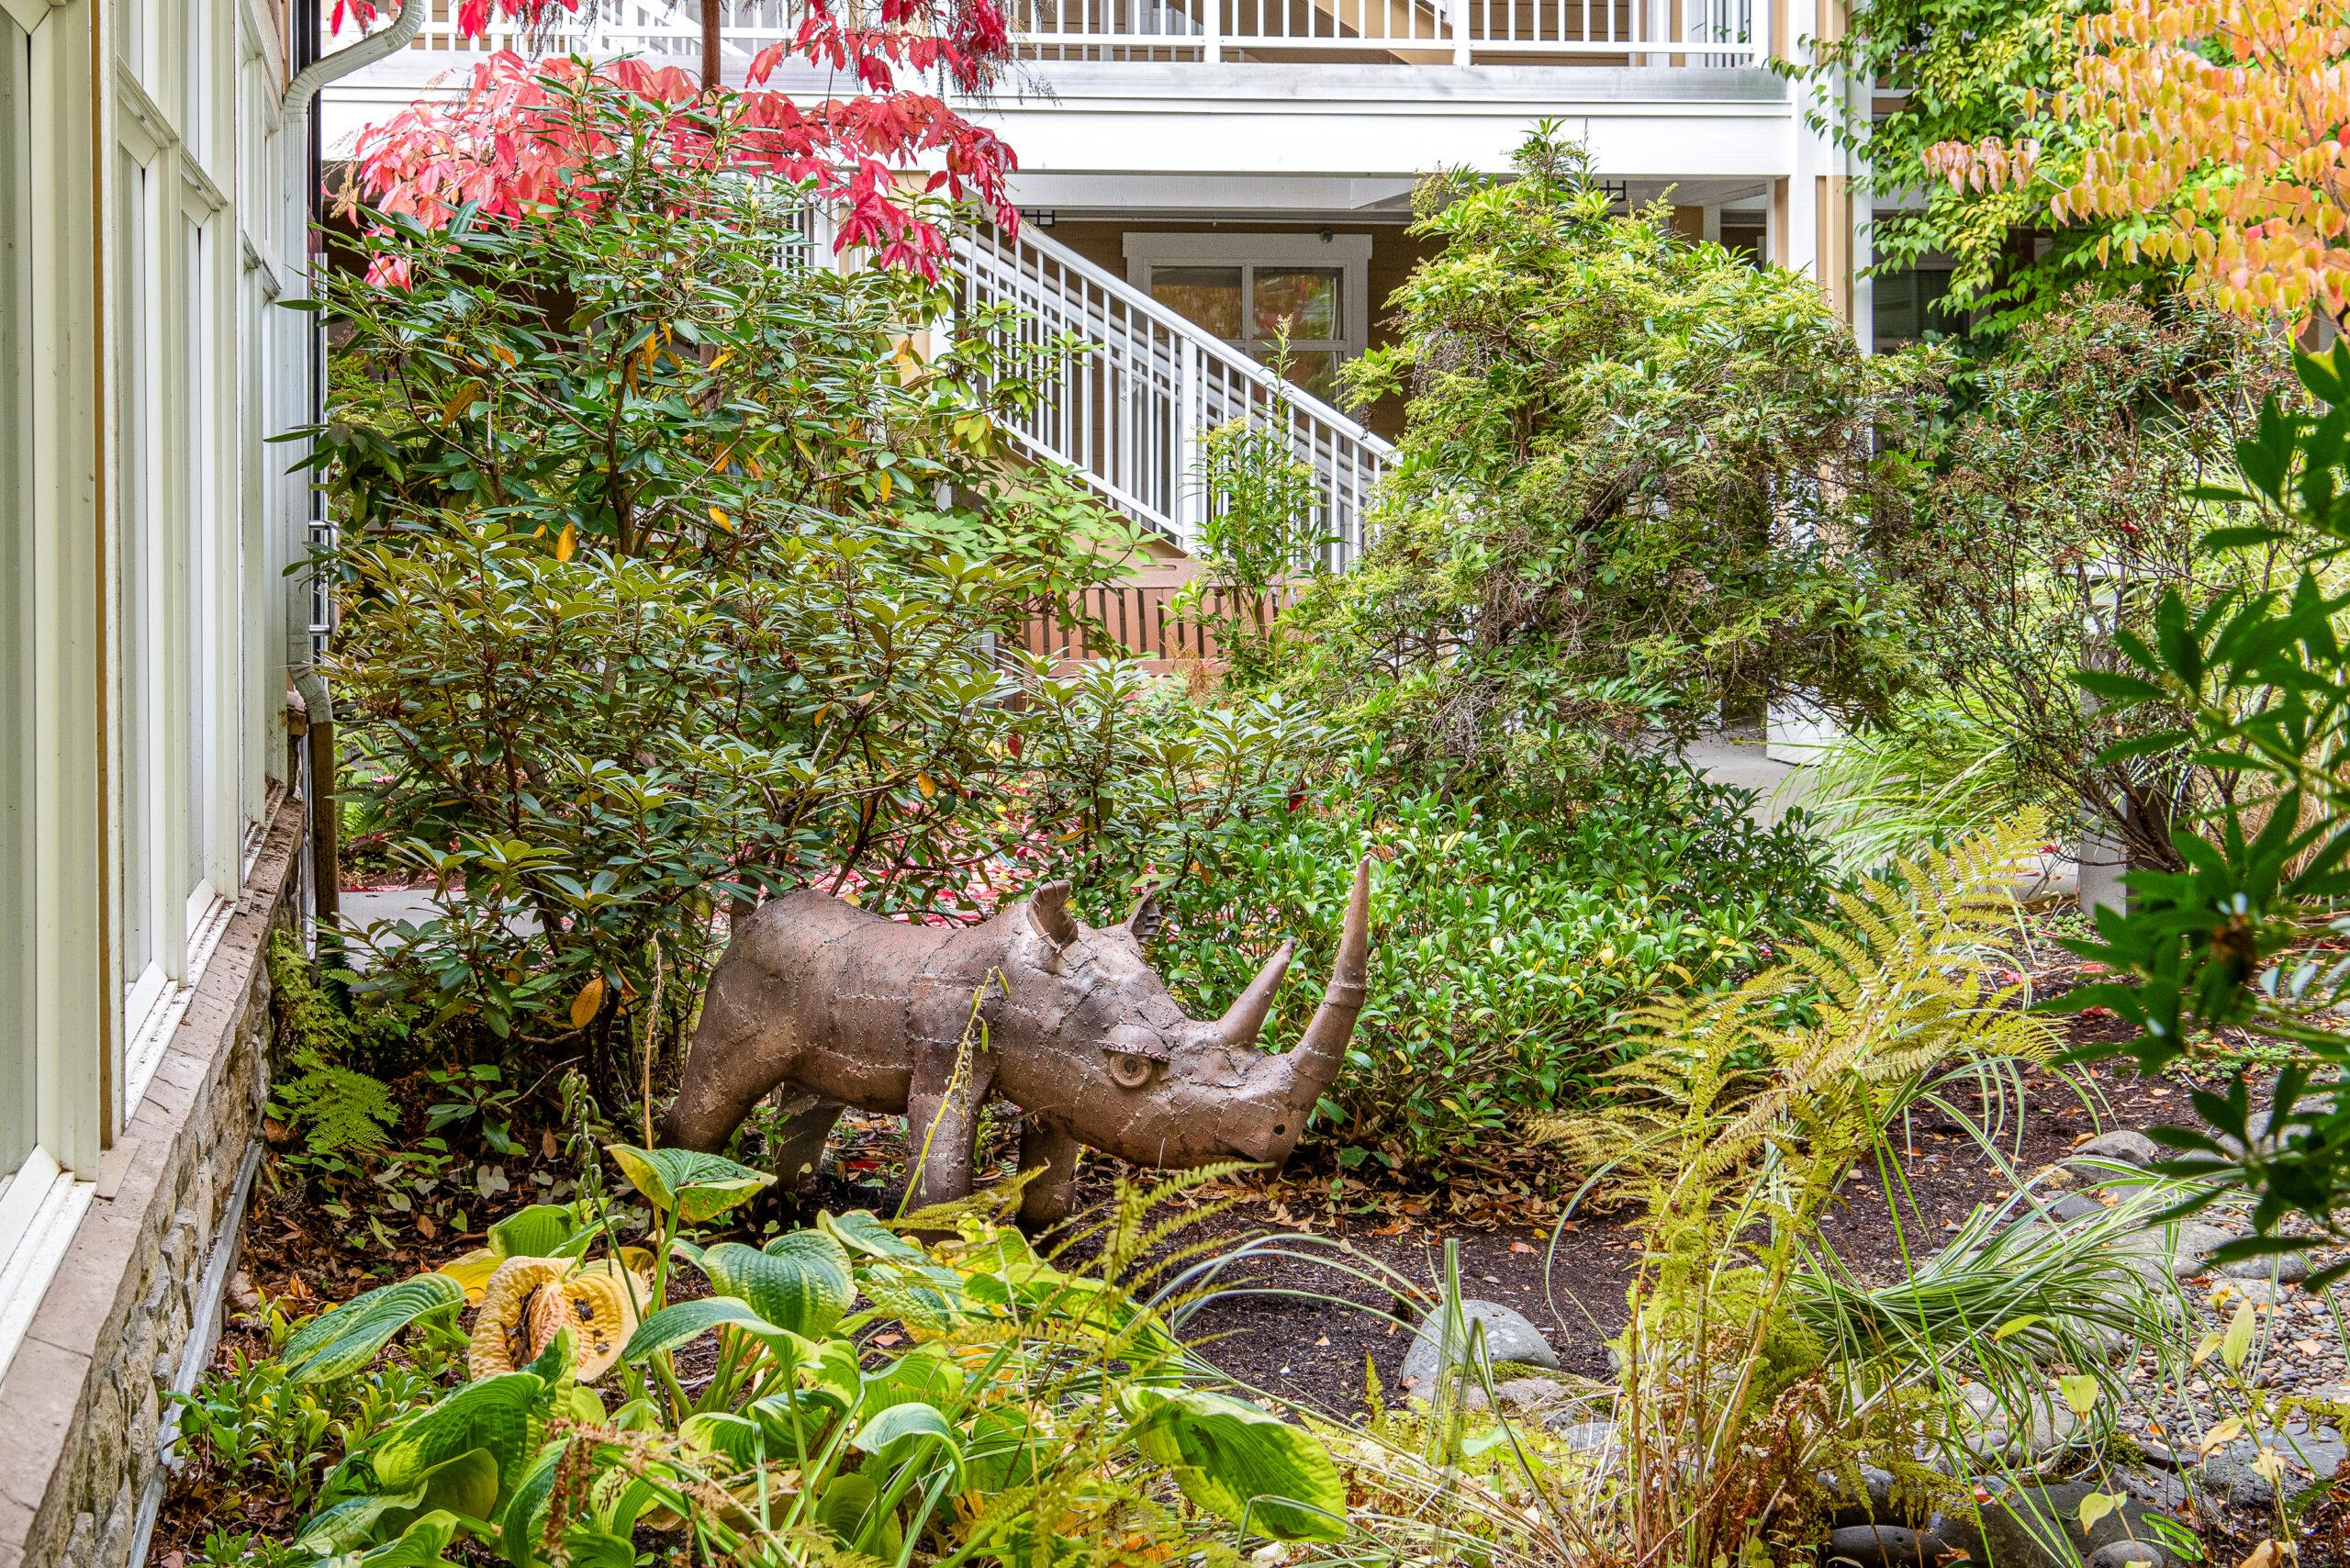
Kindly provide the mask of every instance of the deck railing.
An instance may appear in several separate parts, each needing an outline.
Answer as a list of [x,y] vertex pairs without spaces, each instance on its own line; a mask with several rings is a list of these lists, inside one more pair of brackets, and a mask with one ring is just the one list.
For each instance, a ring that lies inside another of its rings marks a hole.
[[[1769,49],[1769,0],[1011,0],[1011,24],[1017,53],[1032,61],[1223,62],[1239,60],[1399,61],[1418,64],[1525,63],[1541,62],[1718,66],[1760,63]],[[455,31],[456,0],[432,0],[432,13],[413,48],[447,54],[483,55],[497,50],[691,57],[699,51],[699,27],[691,0],[674,7],[661,0],[604,0],[584,22],[558,9],[535,28],[500,21],[482,39],[464,39]],[[739,71],[758,50],[797,32],[799,0],[726,0],[722,61]]]
[[1200,437],[1235,419],[1287,433],[1293,452],[1313,474],[1325,566],[1344,570],[1362,548],[1365,514],[1393,448],[1348,416],[1287,382],[1257,361],[1028,225],[1014,241],[991,229],[957,237],[956,246],[965,323],[982,307],[1009,305],[1016,313],[1002,332],[1027,347],[1046,349],[1072,335],[1080,349],[1051,355],[1045,387],[1033,410],[1009,420],[1010,432],[1032,455],[1076,469],[1105,499],[1188,554],[1195,554],[1210,499],[1194,482]]

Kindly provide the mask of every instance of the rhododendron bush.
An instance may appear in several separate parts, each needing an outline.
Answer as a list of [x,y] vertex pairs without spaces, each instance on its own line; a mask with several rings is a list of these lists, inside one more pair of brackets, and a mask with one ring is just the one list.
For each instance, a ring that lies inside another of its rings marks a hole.
[[[357,196],[376,209],[438,229],[464,207],[519,220],[579,200],[598,159],[652,156],[781,178],[837,211],[836,249],[863,248],[878,266],[907,268],[934,281],[947,252],[946,225],[958,204],[974,203],[1008,231],[1017,225],[1003,183],[1016,162],[1006,143],[912,81],[969,93],[985,85],[1009,50],[1003,17],[993,0],[882,0],[875,9],[845,10],[827,0],[805,0],[794,36],[764,48],[748,63],[744,90],[703,89],[684,70],[628,59],[594,67],[579,60],[531,61],[504,50],[477,65],[461,97],[421,101],[363,133],[356,150]],[[806,102],[767,84],[794,58],[845,76],[861,90],[850,95],[808,95]],[[593,110],[588,84],[630,95],[662,112],[632,119],[633,144],[625,145]],[[499,16],[529,23],[577,6],[577,0],[497,0]],[[460,32],[479,37],[491,23],[491,0],[467,0],[459,11]],[[348,0],[348,15],[364,26],[376,17],[373,0]]]
[[1040,398],[1067,344],[1033,345],[1007,309],[964,310],[944,340],[950,291],[907,269],[815,267],[794,234],[800,196],[784,181],[744,177],[737,146],[757,135],[717,102],[666,101],[629,84],[626,69],[543,75],[543,106],[580,151],[565,174],[503,207],[454,191],[441,207],[375,211],[358,243],[366,262],[330,274],[321,302],[340,333],[315,465],[337,508],[346,610],[332,664],[342,728],[366,758],[350,794],[390,855],[464,897],[387,948],[368,979],[397,1015],[459,1051],[586,1054],[607,1090],[638,1081],[631,1063],[665,1059],[697,996],[727,910],[769,890],[815,880],[883,908],[970,909],[1007,848],[1034,835],[1022,806],[1054,709],[1015,705],[1021,684],[993,652],[1046,604],[1077,602],[1121,572],[1133,539],[1073,478],[1018,463],[1000,437],[1001,421]]

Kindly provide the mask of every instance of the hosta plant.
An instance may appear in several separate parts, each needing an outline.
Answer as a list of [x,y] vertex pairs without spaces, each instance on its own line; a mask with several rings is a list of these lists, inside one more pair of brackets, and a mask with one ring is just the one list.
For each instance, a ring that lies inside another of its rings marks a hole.
[[[1165,1236],[1145,1220],[1158,1193],[1125,1192],[1093,1236],[1084,1268],[1038,1255],[988,1202],[916,1215],[927,1241],[863,1212],[832,1215],[761,1245],[691,1239],[696,1227],[755,1193],[767,1179],[715,1156],[615,1148],[613,1158],[654,1214],[655,1250],[619,1249],[613,1212],[535,1211],[504,1243],[554,1246],[551,1256],[506,1256],[492,1273],[471,1329],[466,1379],[356,1442],[324,1480],[317,1511],[294,1532],[297,1551],[337,1562],[416,1568],[452,1560],[623,1565],[655,1557],[776,1563],[1141,1561],[1199,1552],[1219,1535],[1331,1540],[1342,1533],[1344,1502],[1336,1468],[1317,1439],[1257,1406],[1210,1389],[1156,1309],[1136,1299],[1137,1257]],[[307,1325],[286,1343],[295,1381],[354,1374],[406,1330],[447,1342],[468,1299],[460,1267],[369,1291]],[[610,1322],[589,1322],[616,1290],[630,1333],[607,1353]]]

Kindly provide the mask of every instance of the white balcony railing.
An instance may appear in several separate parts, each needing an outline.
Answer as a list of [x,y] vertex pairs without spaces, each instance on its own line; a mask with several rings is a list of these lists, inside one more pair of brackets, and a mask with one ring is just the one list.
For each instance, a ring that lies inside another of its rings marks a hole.
[[1035,409],[1008,421],[1012,436],[1034,456],[1074,468],[1110,503],[1188,553],[1195,553],[1208,499],[1193,482],[1200,435],[1237,419],[1286,432],[1296,455],[1313,474],[1326,567],[1339,571],[1352,565],[1363,545],[1365,513],[1393,448],[1343,413],[1275,375],[1262,364],[1036,230],[1024,225],[1016,241],[989,228],[956,239],[959,288],[966,313],[981,305],[1010,305],[1018,314],[1009,333],[1031,347],[1046,346],[1071,333],[1083,347],[1055,357]]
[[[1567,62],[1718,66],[1760,63],[1769,47],[1769,0],[1010,0],[1016,53],[1030,61],[1227,62],[1243,60],[1392,62],[1425,64]],[[475,55],[499,50],[693,58],[699,47],[693,0],[601,0],[588,21],[560,12],[534,29],[500,22],[480,39],[459,39],[453,19],[457,0],[433,0],[433,13],[413,48],[444,54]],[[800,8],[796,0],[726,0],[721,58],[737,73],[761,48],[795,35]]]

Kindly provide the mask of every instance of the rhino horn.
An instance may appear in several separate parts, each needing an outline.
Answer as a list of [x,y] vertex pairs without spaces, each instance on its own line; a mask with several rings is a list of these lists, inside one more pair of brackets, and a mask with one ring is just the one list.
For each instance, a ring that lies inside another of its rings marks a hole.
[[1067,907],[1072,888],[1068,880],[1058,880],[1039,886],[1027,901],[1027,915],[1032,927],[1057,949],[1066,948],[1078,940],[1081,933],[1077,922]]
[[1228,1047],[1245,1047],[1256,1041],[1272,1007],[1275,996],[1291,963],[1294,950],[1294,942],[1285,940],[1214,1026],[1218,1040]]
[[1341,938],[1326,992],[1292,1057],[1301,1078],[1318,1078],[1324,1086],[1335,1077],[1364,1002],[1367,986],[1369,862],[1368,856],[1357,866]]

